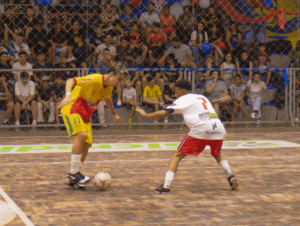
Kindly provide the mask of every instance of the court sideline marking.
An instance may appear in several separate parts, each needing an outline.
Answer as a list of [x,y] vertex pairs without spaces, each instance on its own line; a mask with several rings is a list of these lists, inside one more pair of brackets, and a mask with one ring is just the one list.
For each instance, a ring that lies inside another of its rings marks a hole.
[[16,213],[25,224],[27,226],[34,226],[34,225],[25,214],[16,204],[4,191],[0,186],[0,193],[4,199],[5,199],[9,206],[12,211]]

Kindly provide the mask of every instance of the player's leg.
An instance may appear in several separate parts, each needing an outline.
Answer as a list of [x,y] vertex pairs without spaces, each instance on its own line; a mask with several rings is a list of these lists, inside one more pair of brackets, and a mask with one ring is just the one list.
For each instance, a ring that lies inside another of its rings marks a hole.
[[232,102],[234,106],[232,112],[232,116],[231,120],[234,121],[235,115],[238,110],[238,109],[240,106],[240,105],[236,100],[232,100]]

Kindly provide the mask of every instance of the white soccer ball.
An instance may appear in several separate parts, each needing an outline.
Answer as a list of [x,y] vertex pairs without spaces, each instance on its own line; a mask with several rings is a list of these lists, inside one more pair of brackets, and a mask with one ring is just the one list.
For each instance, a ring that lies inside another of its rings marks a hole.
[[105,172],[100,172],[96,174],[94,178],[94,182],[95,186],[101,190],[104,190],[108,188],[111,184],[111,178],[110,174],[109,174]]

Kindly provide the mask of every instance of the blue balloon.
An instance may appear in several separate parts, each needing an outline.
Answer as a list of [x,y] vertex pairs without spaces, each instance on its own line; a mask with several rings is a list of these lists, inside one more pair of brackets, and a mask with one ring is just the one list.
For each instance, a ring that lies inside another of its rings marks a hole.
[[201,46],[203,52],[208,55],[212,53],[212,48],[210,44],[208,43],[203,43]]
[[35,4],[39,6],[46,6],[52,4],[52,0],[35,0]]

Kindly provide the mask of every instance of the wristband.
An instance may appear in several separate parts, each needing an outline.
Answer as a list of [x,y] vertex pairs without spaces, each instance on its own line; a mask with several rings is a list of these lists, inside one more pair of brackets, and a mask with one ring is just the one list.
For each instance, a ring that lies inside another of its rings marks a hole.
[[110,113],[113,114],[117,114],[115,113]]
[[67,92],[66,95],[71,95],[71,92]]

